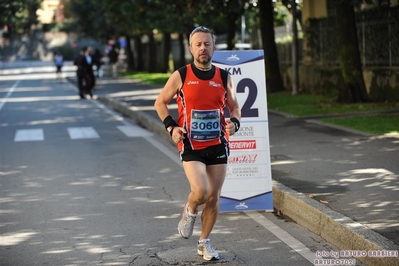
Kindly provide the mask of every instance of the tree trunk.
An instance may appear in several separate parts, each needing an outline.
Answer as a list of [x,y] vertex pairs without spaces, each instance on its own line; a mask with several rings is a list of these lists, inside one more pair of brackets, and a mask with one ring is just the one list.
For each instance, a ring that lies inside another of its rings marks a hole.
[[171,49],[171,37],[170,33],[166,32],[163,35],[163,55],[164,55],[162,67],[161,72],[163,73],[167,73],[169,70],[169,57]]
[[131,37],[128,35],[126,35],[126,44],[127,62],[127,67],[129,71],[133,71],[134,69],[134,56],[131,45]]
[[279,62],[276,43],[275,44],[274,20],[272,0],[264,0],[262,1],[258,1],[260,22],[260,26],[262,34],[262,40],[264,52],[265,60],[266,82],[267,91],[271,92],[284,91],[284,87],[279,66]]
[[297,21],[298,16],[296,0],[291,0],[292,4],[291,3],[292,9],[292,33],[293,38],[292,47],[292,95],[296,95],[298,93],[299,87],[299,63],[298,50],[299,52]]
[[179,63],[176,67],[175,65],[175,70],[186,65],[185,50],[184,38],[184,34],[183,33],[179,33],[179,48],[180,54],[179,52],[180,58]]
[[227,18],[227,34],[226,38],[227,50],[234,50],[236,41],[235,36],[237,21],[238,17],[232,15],[228,15]]
[[356,26],[356,20],[354,8],[350,1],[338,0],[336,3],[336,18],[338,34],[340,63],[342,76],[344,81],[339,91],[338,102],[343,103],[366,102],[369,100],[363,76]]
[[8,31],[7,33],[10,43],[14,43],[13,42],[15,38],[15,35],[13,34],[15,34],[13,25],[10,23],[8,23],[7,26]]
[[136,52],[137,60],[137,64],[136,69],[139,71],[144,71],[143,54],[143,49],[141,40],[141,36],[136,36],[134,37],[135,43]]
[[157,56],[156,42],[153,34],[152,32],[148,34],[149,38],[149,67],[148,72],[153,73],[155,73],[157,69],[156,70]]

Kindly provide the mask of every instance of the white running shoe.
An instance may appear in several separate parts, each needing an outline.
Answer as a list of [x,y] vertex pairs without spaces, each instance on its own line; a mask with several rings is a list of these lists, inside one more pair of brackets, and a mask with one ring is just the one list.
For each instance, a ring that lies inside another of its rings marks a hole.
[[188,208],[188,202],[184,205],[183,209],[182,218],[179,223],[178,226],[178,231],[180,235],[184,238],[188,239],[193,233],[194,225],[197,215],[197,213],[193,214],[190,214]]
[[219,256],[218,252],[214,250],[210,242],[210,239],[204,239],[200,241],[198,241],[197,250],[198,255],[204,256],[203,257],[203,259],[209,261],[215,260],[219,260]]

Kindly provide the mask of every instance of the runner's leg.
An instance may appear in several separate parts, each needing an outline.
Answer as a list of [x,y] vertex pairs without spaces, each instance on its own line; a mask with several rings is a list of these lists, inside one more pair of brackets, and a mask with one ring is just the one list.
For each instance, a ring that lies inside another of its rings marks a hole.
[[204,163],[197,161],[183,161],[183,166],[185,173],[190,185],[191,190],[188,197],[189,207],[189,211],[194,214],[198,209],[199,206],[205,203],[207,196],[209,184],[208,183],[206,171],[206,166]]
[[219,214],[219,201],[223,184],[225,179],[227,166],[226,164],[219,164],[215,165],[208,165],[206,169],[207,169],[207,173],[209,184],[209,188],[208,195],[202,214],[201,218],[202,222],[202,229],[200,239],[205,239],[209,238],[209,236],[216,222],[217,218]]
[[202,221],[201,239],[208,238],[212,230],[218,216],[219,210],[219,199],[221,192],[222,185],[223,185],[226,173],[226,164],[211,165],[207,166],[201,162],[195,161],[191,161],[182,163],[188,180],[190,184],[191,191],[188,197],[189,206],[189,210],[191,213],[195,213],[200,205],[205,204],[201,217]]

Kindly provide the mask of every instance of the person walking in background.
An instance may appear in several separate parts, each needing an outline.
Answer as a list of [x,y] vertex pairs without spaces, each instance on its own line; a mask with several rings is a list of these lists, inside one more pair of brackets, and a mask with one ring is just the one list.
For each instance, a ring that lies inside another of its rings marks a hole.
[[62,79],[62,69],[64,61],[63,56],[59,51],[57,51],[54,56],[54,61],[56,68],[56,79]]
[[116,44],[113,44],[111,48],[108,53],[109,61],[110,64],[112,68],[112,73],[113,77],[117,77],[118,73],[117,71],[118,67],[118,62],[119,50]]
[[[229,152],[228,138],[240,129],[241,111],[235,93],[233,82],[228,72],[212,64],[212,57],[215,50],[215,36],[208,28],[200,26],[194,29],[189,36],[189,49],[194,58],[193,62],[175,71],[170,77],[155,101],[154,106],[159,117],[163,122],[173,141],[177,144],[180,157],[191,190],[188,196],[188,201],[184,204],[182,217],[178,225],[178,232],[184,238],[188,238],[192,235],[195,222],[200,206],[203,205],[201,217],[202,223],[201,232],[197,246],[197,253],[202,256],[204,260],[219,260],[219,253],[212,247],[209,237],[219,214],[219,203],[222,186],[226,175]],[[178,107],[178,117],[176,122],[171,116],[168,105],[175,95]],[[227,105],[231,118],[226,120],[224,114],[224,110]]]
[[99,49],[97,48],[96,48],[93,55],[94,64],[96,67],[96,76],[97,78],[101,78],[103,75],[102,65],[103,63],[103,56]]
[[84,80],[85,73],[83,67],[83,60],[85,60],[84,54],[87,48],[85,47],[84,46],[74,61],[74,65],[77,66],[76,74],[77,76],[77,82],[79,91],[79,95],[81,99],[86,99],[85,95]]
[[85,94],[89,94],[92,99],[93,95],[92,91],[95,85],[95,78],[93,68],[93,59],[91,55],[92,49],[91,47],[84,47],[81,53],[75,60],[75,64],[77,67],[77,76],[78,80],[79,94],[81,99],[86,99]]
[[86,50],[84,56],[84,60],[82,60],[83,70],[84,68],[85,91],[89,94],[92,99],[93,95],[92,91],[95,85],[95,77],[94,73],[93,68],[94,61],[91,52],[92,54],[92,49],[89,45]]

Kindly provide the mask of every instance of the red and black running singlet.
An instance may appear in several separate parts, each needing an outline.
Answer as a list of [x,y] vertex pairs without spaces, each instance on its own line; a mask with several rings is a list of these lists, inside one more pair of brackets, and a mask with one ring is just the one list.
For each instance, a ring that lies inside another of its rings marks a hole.
[[227,72],[213,65],[210,71],[204,72],[199,70],[190,64],[178,70],[181,76],[183,84],[177,96],[178,112],[179,113],[178,122],[179,126],[185,128],[187,132],[183,141],[179,142],[178,147],[179,151],[186,150],[198,150],[229,141],[225,131],[226,122],[225,121],[224,110],[226,106],[227,90],[226,91],[227,77]]

